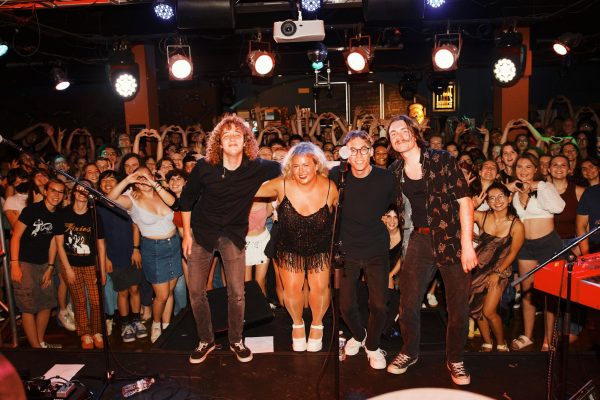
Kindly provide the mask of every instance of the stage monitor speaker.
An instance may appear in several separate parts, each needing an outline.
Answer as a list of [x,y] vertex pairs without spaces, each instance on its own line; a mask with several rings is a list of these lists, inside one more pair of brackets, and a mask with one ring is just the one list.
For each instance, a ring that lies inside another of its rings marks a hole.
[[420,19],[423,17],[423,1],[407,0],[363,0],[363,12],[364,18],[367,23],[378,22],[392,23],[397,23],[401,21]]
[[[266,299],[256,281],[250,281],[245,283],[245,307],[244,324],[246,325],[259,322],[273,318],[273,313]],[[214,333],[228,330],[228,314],[227,291],[226,287],[211,290],[207,292],[211,313],[213,328]]]
[[235,29],[235,21],[233,0],[177,0],[177,24],[179,29],[219,30]]

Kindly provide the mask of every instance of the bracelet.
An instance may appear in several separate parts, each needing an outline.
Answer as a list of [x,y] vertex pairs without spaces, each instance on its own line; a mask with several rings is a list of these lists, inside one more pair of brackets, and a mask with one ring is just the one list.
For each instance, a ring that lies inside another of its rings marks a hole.
[[19,260],[17,259],[15,260],[10,260],[10,262],[19,262]]
[[140,248],[140,246],[139,245],[135,245],[134,244],[133,249],[139,250]]
[[46,266],[49,267],[47,268],[54,269],[55,265],[53,263],[50,263]]

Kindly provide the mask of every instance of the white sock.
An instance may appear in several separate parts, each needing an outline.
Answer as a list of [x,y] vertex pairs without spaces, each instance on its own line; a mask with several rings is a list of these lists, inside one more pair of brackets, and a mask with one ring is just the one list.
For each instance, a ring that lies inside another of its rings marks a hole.
[[164,329],[168,329],[166,328],[171,324],[169,323],[163,323],[162,326],[163,331]]
[[161,323],[159,322],[152,322],[152,329],[158,328],[156,329],[161,329]]

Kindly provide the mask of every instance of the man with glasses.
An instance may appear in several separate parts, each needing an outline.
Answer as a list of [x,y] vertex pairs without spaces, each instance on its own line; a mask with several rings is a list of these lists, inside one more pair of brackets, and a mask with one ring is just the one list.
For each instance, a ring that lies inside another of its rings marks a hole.
[[[330,172],[330,178],[335,182],[340,182],[340,174],[344,174],[345,188],[341,208],[340,238],[344,255],[344,264],[340,279],[340,308],[342,316],[352,335],[345,347],[345,354],[349,356],[356,355],[362,346],[365,350],[370,366],[375,369],[382,369],[386,367],[385,352],[379,348],[380,338],[385,325],[387,314],[386,304],[388,297],[388,277],[390,270],[388,250],[390,240],[388,231],[382,221],[382,217],[396,197],[392,175],[387,169],[377,168],[370,164],[370,159],[373,154],[371,138],[367,132],[356,130],[348,133],[344,140],[344,146],[349,150],[350,156],[348,160],[350,167],[349,174],[336,167]],[[362,322],[357,297],[357,284],[362,269],[365,275],[369,294],[369,317],[366,330]]]
[[56,305],[56,290],[53,283],[52,277],[57,248],[54,240],[54,234],[59,232],[60,219],[56,211],[63,199],[65,191],[65,185],[61,180],[52,179],[46,184],[44,201],[31,204],[23,209],[14,228],[13,235],[10,242],[10,257],[11,279],[14,285],[14,293],[17,306],[22,312],[23,328],[31,348],[58,348],[62,346],[49,344],[44,341],[44,337],[51,311]]
[[240,362],[252,361],[252,353],[245,345],[242,337],[244,310],[245,239],[248,228],[248,217],[254,195],[262,183],[280,175],[280,165],[276,162],[259,159],[257,142],[244,120],[236,116],[227,116],[215,127],[208,140],[206,157],[200,159],[192,171],[179,199],[183,225],[183,254],[188,260],[188,284],[190,301],[200,342],[189,358],[191,364],[202,363],[215,347],[210,310],[206,293],[206,287],[214,251],[220,251],[227,279],[228,307],[228,336],[231,350]]
[[[402,374],[412,365],[417,362],[420,342],[420,315],[422,300],[429,285],[438,269],[445,284],[448,321],[446,336],[446,353],[447,365],[454,383],[462,385],[470,384],[470,375],[463,363],[463,350],[466,342],[468,322],[468,299],[470,283],[470,271],[478,264],[472,242],[473,222],[473,205],[465,178],[456,164],[456,159],[445,151],[428,149],[419,134],[419,125],[409,117],[402,115],[391,120],[388,131],[392,147],[400,155],[390,168],[394,176],[395,184],[408,199],[412,210],[411,216],[414,228],[409,241],[404,264],[400,273],[400,324],[403,341],[403,348],[386,370],[393,374]],[[401,218],[398,225],[403,226],[403,198],[399,195],[397,203]]]

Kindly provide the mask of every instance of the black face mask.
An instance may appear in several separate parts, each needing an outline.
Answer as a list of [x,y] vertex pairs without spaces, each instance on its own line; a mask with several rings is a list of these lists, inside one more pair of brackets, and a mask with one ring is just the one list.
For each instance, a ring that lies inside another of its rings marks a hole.
[[23,182],[18,185],[15,186],[15,188],[16,192],[21,193],[23,194],[28,192],[30,186],[29,182]]

